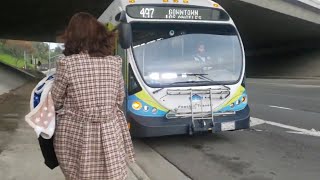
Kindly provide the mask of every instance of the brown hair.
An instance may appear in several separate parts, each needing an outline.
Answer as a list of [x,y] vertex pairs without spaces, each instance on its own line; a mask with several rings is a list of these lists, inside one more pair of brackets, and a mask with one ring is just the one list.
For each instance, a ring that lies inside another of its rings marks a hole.
[[96,18],[90,14],[84,12],[80,12],[73,15],[64,33],[60,38],[63,40],[65,49],[64,48],[63,55],[67,56],[80,53],[85,52],[94,57],[102,57],[114,54],[114,46],[115,44],[114,35],[112,32],[108,32],[102,23],[98,22]]

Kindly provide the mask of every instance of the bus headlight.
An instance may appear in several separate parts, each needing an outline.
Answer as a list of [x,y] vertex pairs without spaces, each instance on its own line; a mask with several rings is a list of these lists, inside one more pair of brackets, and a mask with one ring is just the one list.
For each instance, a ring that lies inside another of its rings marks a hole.
[[240,100],[237,100],[236,103],[236,105],[239,105],[240,104]]
[[233,103],[229,106],[232,108],[236,105]]
[[149,106],[144,106],[144,111],[147,112],[149,111]]
[[155,113],[153,114],[157,113],[158,109],[157,111],[157,108],[154,107],[152,110],[152,113]]
[[143,107],[142,106],[141,102],[137,101],[135,101],[134,103],[133,101],[132,108],[135,110],[139,110]]

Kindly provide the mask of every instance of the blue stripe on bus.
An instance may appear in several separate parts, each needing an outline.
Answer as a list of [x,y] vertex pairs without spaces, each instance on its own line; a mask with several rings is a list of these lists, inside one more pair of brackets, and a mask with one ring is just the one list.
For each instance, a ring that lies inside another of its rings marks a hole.
[[[167,113],[158,109],[154,114],[152,111],[154,107],[151,106],[146,103],[140,99],[135,95],[132,95],[128,97],[127,109],[131,112],[135,114],[140,116],[151,117],[164,117],[166,114]],[[136,110],[132,108],[132,104],[137,101],[140,102],[142,104],[142,108],[140,110]],[[145,110],[145,108],[146,107],[149,109]]]

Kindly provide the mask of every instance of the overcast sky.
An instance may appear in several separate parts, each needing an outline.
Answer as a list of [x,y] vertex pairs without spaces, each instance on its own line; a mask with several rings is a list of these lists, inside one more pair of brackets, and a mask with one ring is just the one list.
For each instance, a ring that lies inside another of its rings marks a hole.
[[59,43],[53,43],[49,42],[51,43],[47,42],[50,46],[50,49],[54,49],[58,46],[61,46],[59,47],[63,48],[63,44]]

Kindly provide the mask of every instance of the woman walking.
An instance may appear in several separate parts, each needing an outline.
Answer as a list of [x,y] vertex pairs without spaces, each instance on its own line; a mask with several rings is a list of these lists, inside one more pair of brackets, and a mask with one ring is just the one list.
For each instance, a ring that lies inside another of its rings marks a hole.
[[71,19],[63,37],[65,48],[64,53],[65,57],[58,61],[54,83],[51,91],[55,106],[55,109],[59,111],[54,137],[54,147],[61,169],[67,180],[122,180],[127,178],[126,165],[126,161],[134,162],[134,155],[132,143],[125,117],[121,109],[124,96],[124,86],[121,69],[122,65],[122,61],[120,57],[112,56],[113,52],[114,40],[111,34],[106,31],[105,27],[101,24],[91,15],[87,13],[77,13]]

